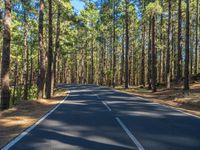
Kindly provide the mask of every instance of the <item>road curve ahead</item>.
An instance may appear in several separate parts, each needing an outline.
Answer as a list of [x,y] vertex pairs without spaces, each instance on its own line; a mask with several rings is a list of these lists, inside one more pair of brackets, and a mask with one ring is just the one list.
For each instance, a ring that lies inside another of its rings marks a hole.
[[92,85],[64,85],[59,85],[60,88],[65,88],[70,90],[70,94],[66,100],[45,119],[41,122],[27,134],[17,142],[10,143],[11,147],[8,146],[4,149],[8,148],[12,150],[30,150],[34,149],[39,150],[61,149],[66,150],[200,150],[200,119],[197,117],[190,116],[170,108],[149,102],[135,96],[115,91],[109,88]]

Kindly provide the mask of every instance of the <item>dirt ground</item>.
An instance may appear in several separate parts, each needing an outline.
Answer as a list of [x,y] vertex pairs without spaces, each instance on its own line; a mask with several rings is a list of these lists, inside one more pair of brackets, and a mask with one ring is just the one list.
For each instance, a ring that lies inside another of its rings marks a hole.
[[35,122],[62,100],[64,99],[64,98],[67,94],[66,90],[58,90],[60,91],[56,91],[55,96],[48,100],[46,99],[34,100],[30,101],[23,101],[21,102],[16,106],[5,111],[0,112],[0,147],[1,147],[28,127],[35,123]]
[[116,89],[129,92],[134,94],[135,95],[145,98],[147,98],[153,102],[162,104],[174,107],[182,110],[189,113],[200,116],[200,82],[197,82],[190,85],[190,93],[188,96],[184,95],[183,91],[181,86],[174,87],[170,89],[160,88],[157,92],[153,93],[145,88],[135,87],[130,87],[129,89],[125,89],[120,87],[116,88]]

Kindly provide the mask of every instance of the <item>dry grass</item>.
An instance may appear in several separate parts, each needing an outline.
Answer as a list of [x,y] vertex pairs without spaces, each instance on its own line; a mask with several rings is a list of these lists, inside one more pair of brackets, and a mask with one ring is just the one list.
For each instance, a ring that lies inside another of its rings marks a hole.
[[144,98],[146,98],[154,102],[170,106],[175,107],[187,112],[200,116],[200,82],[197,82],[190,85],[191,88],[190,93],[188,96],[184,95],[183,91],[181,86],[177,86],[170,89],[165,89],[163,88],[158,90],[157,92],[153,93],[145,88],[133,87],[130,88],[126,90],[125,89],[120,87],[118,88],[117,89],[133,93],[135,95],[140,96]]
[[48,100],[46,99],[35,100],[29,101],[22,101],[16,106],[0,113],[0,147],[1,147],[24,130],[25,129],[33,124],[40,118],[57,104],[65,97],[67,93],[63,90],[60,90],[55,93],[55,96]]

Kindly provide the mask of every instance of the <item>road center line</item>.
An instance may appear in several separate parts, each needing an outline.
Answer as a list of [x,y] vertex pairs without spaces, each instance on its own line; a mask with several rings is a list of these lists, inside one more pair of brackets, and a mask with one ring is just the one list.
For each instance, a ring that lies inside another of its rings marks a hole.
[[117,116],[116,118],[115,118],[120,125],[127,134],[131,140],[132,140],[139,150],[145,150],[141,144],[140,143],[129,130],[124,124]]
[[105,103],[107,102],[102,101],[102,102],[106,108],[110,111],[112,111],[110,107]]
[[20,134],[12,140],[1,149],[2,150],[7,150],[9,149],[18,142],[25,136],[29,133],[44,120],[56,110],[59,106],[65,102],[65,99],[66,101],[70,93],[70,90],[68,94],[62,101],[61,101],[51,110],[41,118],[35,123]]

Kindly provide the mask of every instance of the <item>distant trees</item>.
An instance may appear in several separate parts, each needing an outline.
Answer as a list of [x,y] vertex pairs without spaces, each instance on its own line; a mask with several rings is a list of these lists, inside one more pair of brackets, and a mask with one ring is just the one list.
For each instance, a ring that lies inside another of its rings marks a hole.
[[[46,1],[42,0],[38,1],[31,0],[13,1],[14,5],[11,7],[11,0],[5,0],[5,10],[1,9],[2,5],[0,3],[0,29],[4,29],[0,41],[0,47],[2,51],[1,74],[1,105],[2,109],[8,109],[10,100],[14,105],[17,100],[25,100],[37,98],[49,98],[52,96],[54,87],[59,83],[70,83],[93,84],[113,86],[123,86],[127,88],[134,86],[148,87],[152,92],[156,92],[158,88],[163,87],[170,88],[174,85],[179,85],[183,84],[185,93],[189,93],[189,85],[191,80],[195,80],[199,75],[200,58],[199,53],[199,0],[190,0],[185,1],[181,0],[171,1],[158,0],[150,1],[142,0],[138,1],[126,0],[116,1],[118,0],[102,1],[95,3],[91,1],[85,1],[85,8],[78,13],[74,13],[70,1],[61,0],[57,1],[50,0]],[[12,29],[11,31],[11,8],[12,10]],[[4,17],[4,22],[1,21]]]

